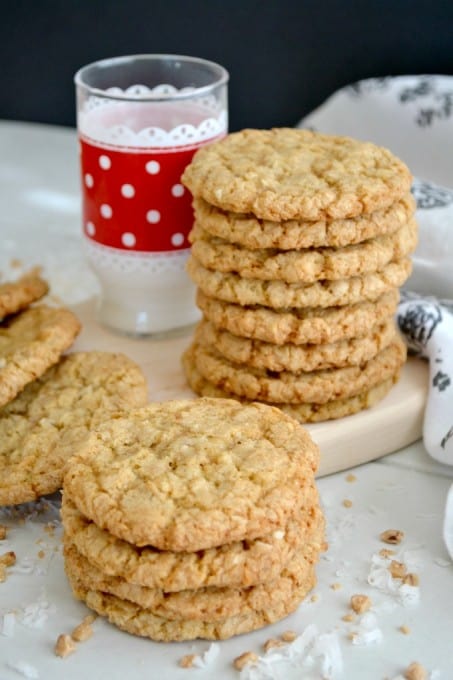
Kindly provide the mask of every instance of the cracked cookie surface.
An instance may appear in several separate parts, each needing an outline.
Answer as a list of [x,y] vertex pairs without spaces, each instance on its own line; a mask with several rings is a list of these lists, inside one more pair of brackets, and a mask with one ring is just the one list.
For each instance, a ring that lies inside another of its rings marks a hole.
[[285,525],[299,503],[304,485],[311,485],[320,452],[305,430],[280,411],[262,404],[251,404],[245,407],[233,400],[201,399],[150,404],[123,417],[111,419],[92,431],[70,460],[64,481],[64,489],[82,514],[113,534],[138,546],[151,545],[161,550],[194,551],[216,547],[233,541],[256,538]]
[[346,137],[340,137],[292,128],[278,128],[270,130],[244,130],[229,135],[222,140],[200,149],[182,174],[182,181],[194,195],[214,205],[229,211],[253,214],[259,218],[275,221],[295,219],[311,220],[348,218],[386,208],[409,193],[412,177],[406,165],[385,148]]

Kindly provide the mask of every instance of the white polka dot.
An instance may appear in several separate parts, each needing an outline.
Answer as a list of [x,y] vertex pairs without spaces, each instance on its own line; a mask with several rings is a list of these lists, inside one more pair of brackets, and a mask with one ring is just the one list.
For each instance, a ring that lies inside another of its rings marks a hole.
[[149,223],[154,224],[158,223],[160,220],[161,216],[159,211],[157,210],[149,210],[146,215],[146,218]]
[[153,174],[158,174],[160,170],[160,163],[154,160],[151,160],[146,163],[145,167],[147,172],[150,174],[155,175]]
[[87,173],[86,173],[84,178],[86,187],[91,188],[93,187],[94,183],[93,177],[91,174]]
[[133,185],[129,184],[123,184],[121,188],[121,194],[126,198],[132,198],[135,194],[135,189]]
[[99,158],[99,164],[102,169],[106,170],[110,169],[111,165],[111,158],[106,155],[101,155]]
[[172,186],[171,191],[172,195],[175,197],[180,197],[184,195],[185,191],[184,186],[180,184],[176,184]]
[[171,238],[171,242],[173,246],[177,247],[182,245],[184,241],[184,235],[181,233],[174,233]]
[[95,235],[96,231],[95,225],[91,222],[87,222],[86,227],[86,231],[88,235],[92,237]]
[[127,247],[132,247],[134,246],[136,242],[136,238],[134,234],[129,232],[126,232],[122,234],[121,240],[123,245]]
[[100,207],[100,212],[102,216],[106,219],[110,219],[112,216],[113,212],[111,206],[107,204],[102,204]]

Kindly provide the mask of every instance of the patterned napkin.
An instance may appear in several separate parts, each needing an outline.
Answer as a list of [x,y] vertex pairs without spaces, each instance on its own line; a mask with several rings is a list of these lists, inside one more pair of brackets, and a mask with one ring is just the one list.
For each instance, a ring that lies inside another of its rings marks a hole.
[[[414,271],[402,294],[397,315],[398,323],[410,350],[429,361],[429,389],[423,424],[423,439],[426,450],[435,459],[444,464],[453,465],[453,197],[453,76],[422,75],[378,78],[361,81],[339,90],[320,107],[299,122],[298,126],[333,134],[347,135],[386,146],[407,163],[416,177],[412,190],[417,202],[417,218],[420,230],[419,245],[413,258]],[[448,494],[444,522],[444,541],[453,560],[453,485]]]

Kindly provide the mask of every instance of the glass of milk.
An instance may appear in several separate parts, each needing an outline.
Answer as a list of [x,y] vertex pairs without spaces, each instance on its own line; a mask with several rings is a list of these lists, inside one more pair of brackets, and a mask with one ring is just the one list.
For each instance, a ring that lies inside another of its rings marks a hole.
[[100,282],[101,290],[98,312],[100,322],[114,330],[134,335],[160,336],[192,325],[200,316],[195,303],[194,288],[185,271],[189,248],[188,235],[192,226],[193,216],[190,192],[180,183],[181,174],[197,149],[224,136],[228,125],[227,100],[228,73],[221,65],[198,58],[174,55],[148,54],[110,58],[84,66],[75,75],[77,103],[77,124],[80,146],[82,193],[83,238],[87,257]]

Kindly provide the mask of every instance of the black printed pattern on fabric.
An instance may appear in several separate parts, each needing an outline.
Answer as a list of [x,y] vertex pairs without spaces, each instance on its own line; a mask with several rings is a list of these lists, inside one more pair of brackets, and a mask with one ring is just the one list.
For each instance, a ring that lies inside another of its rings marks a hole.
[[410,349],[415,353],[423,353],[436,327],[442,320],[442,311],[438,305],[431,304],[428,308],[420,302],[411,306],[403,313],[398,311],[397,318],[398,324],[401,331],[405,336]]
[[418,180],[414,180],[411,190],[416,200],[418,209],[424,209],[443,208],[453,203],[453,190],[447,189],[425,181]]
[[347,93],[353,97],[359,97],[372,92],[384,90],[388,88],[392,79],[391,77],[387,76],[383,77],[371,78],[352,83],[345,88]]
[[437,121],[449,119],[453,114],[453,90],[437,91],[435,79],[421,76],[412,86],[407,86],[402,89],[399,94],[399,101],[403,104],[416,102],[420,105],[416,113],[415,122],[419,127],[425,128],[431,126]]
[[453,436],[453,425],[450,429],[442,439],[441,442],[441,446],[444,450],[447,443]]

